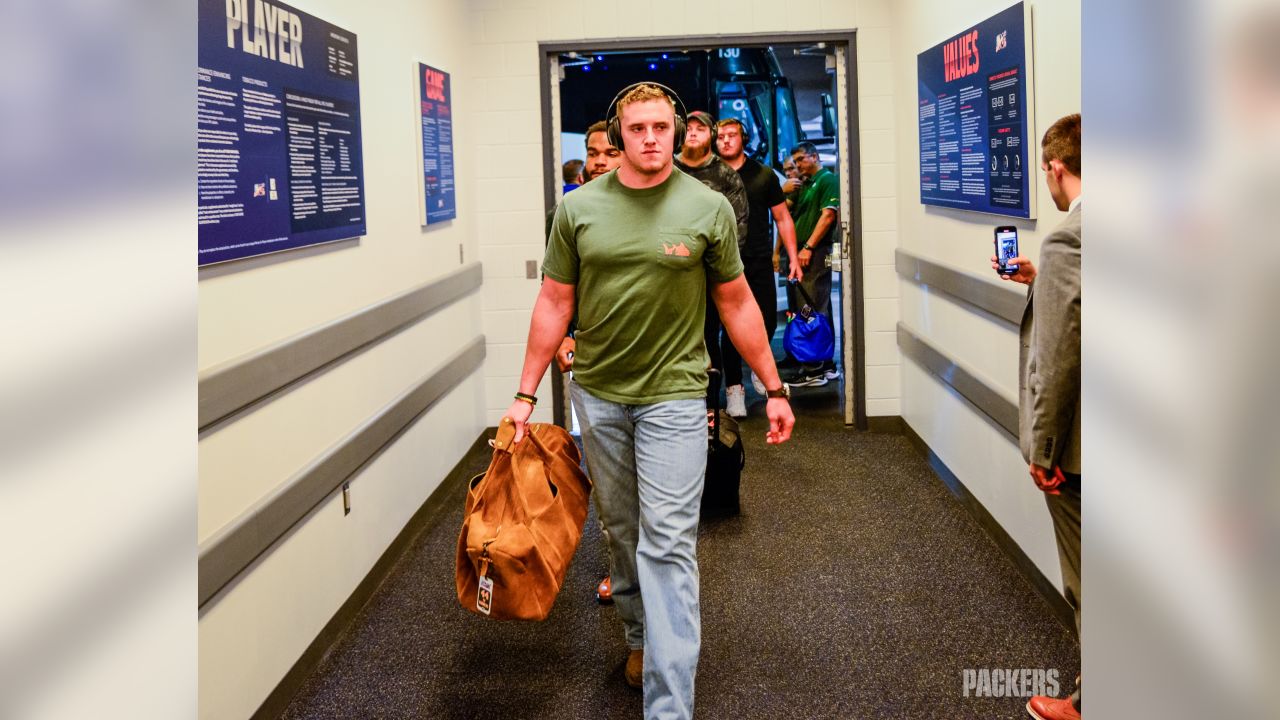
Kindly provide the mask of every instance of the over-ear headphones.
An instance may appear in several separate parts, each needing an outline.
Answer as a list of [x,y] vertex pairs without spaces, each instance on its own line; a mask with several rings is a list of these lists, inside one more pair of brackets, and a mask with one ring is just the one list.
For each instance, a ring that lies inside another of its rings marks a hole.
[[659,83],[646,81],[631,84],[620,91],[610,103],[606,113],[607,119],[606,133],[610,144],[619,149],[624,149],[620,118],[616,108],[619,101],[634,89],[643,85],[650,85],[663,91],[672,103],[675,110],[675,131],[673,152],[677,151],[684,145],[685,129],[685,116],[687,112],[684,104],[677,94],[670,88]]

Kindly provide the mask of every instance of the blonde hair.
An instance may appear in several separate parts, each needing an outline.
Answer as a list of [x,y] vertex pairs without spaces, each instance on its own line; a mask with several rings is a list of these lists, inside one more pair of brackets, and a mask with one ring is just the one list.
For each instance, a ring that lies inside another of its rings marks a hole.
[[624,108],[633,103],[657,100],[662,100],[671,106],[674,114],[678,114],[673,99],[665,92],[657,86],[648,83],[638,85],[625,94],[617,103],[616,108],[617,117],[621,118]]
[[750,139],[748,131],[744,123],[738,118],[727,118],[719,121],[716,126],[718,134],[722,130],[727,126],[736,125],[739,131],[741,142],[744,146],[748,143]]

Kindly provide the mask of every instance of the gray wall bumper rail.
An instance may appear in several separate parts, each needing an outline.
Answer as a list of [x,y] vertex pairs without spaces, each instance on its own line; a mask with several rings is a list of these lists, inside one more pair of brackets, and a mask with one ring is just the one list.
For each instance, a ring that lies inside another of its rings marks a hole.
[[380,339],[479,288],[482,282],[481,263],[473,262],[430,282],[289,338],[210,368],[199,374],[198,428],[203,430],[224,418],[255,403],[335,361]]
[[[919,334],[900,321],[897,325],[897,342],[902,354],[928,370],[966,399],[1017,440],[1019,418],[1017,398],[1007,395],[976,371],[951,358]],[[1021,286],[1009,287],[976,275],[964,272],[899,249],[896,253],[896,270],[901,277],[943,292],[957,300],[1003,320],[1016,327],[1020,325],[1027,298]]]
[[1016,440],[1019,432],[1019,416],[1017,400],[991,384],[979,374],[947,356],[900,321],[897,326],[897,341],[902,354],[927,369],[984,413]]
[[200,545],[198,565],[198,605],[202,606],[282,537],[443,396],[482,365],[486,354],[485,336],[477,336],[433,371],[402,393],[218,532]]
[[944,292],[957,299],[1016,325],[1020,324],[1026,302],[1025,292],[1010,283],[998,284],[980,276],[960,271],[898,248],[895,254],[896,271],[902,277]]

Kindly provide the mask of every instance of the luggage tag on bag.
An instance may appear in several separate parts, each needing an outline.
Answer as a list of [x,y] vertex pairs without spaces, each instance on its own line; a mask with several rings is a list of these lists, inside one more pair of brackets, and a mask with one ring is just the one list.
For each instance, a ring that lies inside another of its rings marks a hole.
[[476,605],[477,610],[486,615],[490,615],[493,587],[493,581],[486,576],[479,578]]
[[[481,559],[481,571],[478,580],[476,607],[478,611],[486,615],[490,615],[493,591],[493,582],[487,575],[488,570],[491,566],[491,561],[487,549],[492,540],[483,543]],[[495,532],[502,530],[500,524]]]

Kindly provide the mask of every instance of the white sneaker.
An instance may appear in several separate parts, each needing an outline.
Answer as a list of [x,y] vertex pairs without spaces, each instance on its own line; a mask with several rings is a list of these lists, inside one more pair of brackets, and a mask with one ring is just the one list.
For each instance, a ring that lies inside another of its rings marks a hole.
[[741,385],[733,385],[726,388],[727,406],[726,411],[731,417],[738,418],[746,417],[748,414],[745,404],[745,388]]
[[767,389],[764,385],[753,372],[750,372],[751,383],[758,394],[766,397]]

